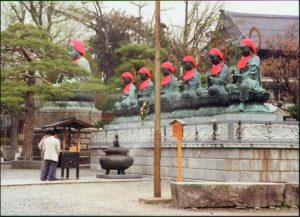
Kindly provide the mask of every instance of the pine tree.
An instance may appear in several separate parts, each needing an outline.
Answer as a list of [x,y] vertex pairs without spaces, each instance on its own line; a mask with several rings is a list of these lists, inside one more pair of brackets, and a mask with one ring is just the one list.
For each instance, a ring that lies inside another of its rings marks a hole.
[[50,40],[49,33],[39,26],[35,26],[30,24],[17,23],[11,25],[5,30],[1,32],[1,108],[5,108],[12,113],[17,113],[24,112],[25,123],[24,124],[24,144],[23,151],[25,160],[32,160],[32,154],[33,133],[34,121],[34,114],[38,104],[42,104],[44,101],[52,99],[66,99],[74,94],[73,90],[80,89],[87,89],[91,90],[101,88],[101,86],[97,87],[94,82],[99,82],[96,78],[88,81],[69,84],[62,84],[58,87],[53,86],[54,80],[60,72],[73,76],[87,76],[87,72],[77,65],[73,64],[65,49],[53,44]]

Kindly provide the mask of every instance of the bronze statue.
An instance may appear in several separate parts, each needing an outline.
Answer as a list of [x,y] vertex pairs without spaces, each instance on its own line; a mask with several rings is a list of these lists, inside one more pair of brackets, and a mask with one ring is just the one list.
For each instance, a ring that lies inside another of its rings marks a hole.
[[162,67],[161,71],[164,77],[162,81],[161,82],[161,101],[164,103],[169,103],[173,100],[181,98],[180,97],[179,88],[177,80],[175,76],[174,77],[175,70],[172,64],[173,63],[166,61],[168,62],[164,62],[161,66]]
[[142,106],[144,102],[146,102],[148,99],[151,104],[151,98],[153,98],[154,89],[154,85],[152,81],[151,80],[151,74],[148,68],[144,67],[140,68],[142,69],[139,69],[138,73],[140,76],[141,81],[142,81],[140,85],[140,92],[139,90],[137,97],[139,107],[140,106]]
[[261,77],[261,62],[259,57],[257,56],[255,44],[252,39],[247,38],[240,41],[240,50],[243,57],[238,64],[239,73],[233,74],[233,84],[229,84],[229,93],[239,92],[239,99],[240,103],[239,108],[240,111],[244,111],[245,107],[245,103],[250,100],[250,93],[261,95],[263,95],[264,91],[265,91],[262,86]]
[[125,85],[122,96],[120,98],[119,102],[116,102],[115,105],[115,109],[128,108],[132,107],[137,105],[137,101],[136,88],[134,84],[133,83],[133,77],[131,73],[129,72],[124,72],[122,75],[123,80]]
[[209,52],[209,58],[212,64],[212,67],[209,72],[206,73],[206,75],[208,83],[208,87],[207,89],[203,89],[199,88],[196,92],[198,96],[204,95],[215,96],[221,96],[227,94],[226,86],[229,82],[228,77],[228,67],[224,62],[224,58],[222,53],[219,49],[215,48],[212,48]]
[[[68,48],[68,52],[69,54],[73,59],[73,63],[77,64],[87,71],[87,72],[91,72],[90,66],[89,63],[85,57],[86,53],[84,45],[80,40],[69,40]],[[67,75],[60,73],[62,74],[59,74],[56,84],[61,83],[59,82],[72,83],[77,82],[81,80],[85,80],[88,78],[81,76],[71,77]]]
[[200,74],[197,70],[196,68],[197,66],[195,62],[195,60],[193,56],[186,56],[183,58],[182,67],[183,65],[184,74],[182,78],[183,78],[184,84],[184,90],[181,95],[181,98],[184,99],[196,99],[196,90],[199,88],[201,88],[201,79]]

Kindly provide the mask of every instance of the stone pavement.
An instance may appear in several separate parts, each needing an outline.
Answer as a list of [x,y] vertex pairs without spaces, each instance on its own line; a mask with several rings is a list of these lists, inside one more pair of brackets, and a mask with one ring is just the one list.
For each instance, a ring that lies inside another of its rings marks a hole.
[[[83,183],[88,183],[111,182],[116,182],[141,181],[148,181],[154,179],[149,177],[145,176],[141,179],[109,179],[97,178],[96,175],[98,174],[97,171],[93,171],[89,169],[85,168],[80,168],[80,176],[77,180],[75,174],[75,169],[70,169],[69,180],[65,177],[61,179],[61,169],[57,167],[56,176],[59,179],[55,181],[42,181],[39,179],[40,173],[40,169],[11,169],[10,165],[6,164],[1,166],[1,187],[8,186],[14,186],[37,185],[60,184],[67,184],[76,183],[74,184]],[[66,170],[65,175],[66,177]]]
[[[96,178],[97,172],[87,169],[81,169],[79,181],[75,177],[75,171],[70,170],[70,179],[51,182],[49,181],[43,182],[39,180],[39,175],[40,171],[37,169],[11,169],[8,165],[4,166],[1,165],[1,215],[20,215],[24,216],[29,215],[125,215],[129,216],[134,215],[144,215],[200,216],[256,216],[260,215],[283,216],[298,216],[299,209],[279,207],[271,207],[271,209],[238,209],[234,208],[218,209],[207,208],[197,209],[198,208],[188,209],[176,208],[170,204],[146,204],[139,202],[139,198],[145,198],[153,196],[153,177],[145,177],[139,180],[111,180],[113,179],[105,180]],[[167,178],[163,178],[161,183],[162,197],[171,197],[170,182],[175,181]],[[60,178],[60,168],[57,171],[57,178]]]

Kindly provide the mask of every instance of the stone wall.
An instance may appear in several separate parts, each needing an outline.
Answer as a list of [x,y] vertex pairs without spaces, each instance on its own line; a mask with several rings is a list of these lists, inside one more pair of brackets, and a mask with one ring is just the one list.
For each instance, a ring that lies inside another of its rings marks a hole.
[[93,109],[89,110],[75,109],[42,109],[44,110],[39,110],[36,115],[36,118],[35,127],[41,127],[47,124],[48,124],[59,121],[61,119],[69,118],[74,117],[78,120],[88,123],[92,124],[92,125],[97,123],[97,121],[101,121],[102,116],[102,112],[99,110]]
[[[249,115],[243,114],[228,114],[211,117],[198,117],[185,119],[184,133],[182,143],[182,170],[184,179],[193,179],[217,181],[290,182],[298,182],[299,162],[299,122],[277,121],[281,119],[275,115],[265,114],[253,114]],[[92,133],[91,140],[91,168],[100,170],[99,160],[101,155],[104,155],[103,149],[112,146],[115,133],[118,133],[121,146],[131,149],[129,153],[134,159],[134,165],[128,169],[128,172],[149,175],[153,175],[153,158],[154,131],[153,122],[148,121],[144,123],[138,122],[131,122],[120,124],[110,124],[100,131]],[[177,142],[173,137],[173,132],[172,127],[168,124],[173,120],[162,120],[161,128],[162,140],[161,145],[162,149],[161,156],[161,175],[165,177],[177,177]]]
[[[184,179],[190,179],[216,181],[248,182],[299,182],[299,157],[297,149],[271,149],[235,148],[182,148],[182,174]],[[153,165],[154,163],[153,148],[132,148],[128,154],[134,158],[134,165],[128,169],[127,172],[148,175],[153,175],[154,168]],[[163,148],[161,154],[161,177],[177,177],[177,148]],[[91,149],[90,164],[92,169],[97,170],[101,169],[99,162],[100,156],[105,155],[102,149]]]

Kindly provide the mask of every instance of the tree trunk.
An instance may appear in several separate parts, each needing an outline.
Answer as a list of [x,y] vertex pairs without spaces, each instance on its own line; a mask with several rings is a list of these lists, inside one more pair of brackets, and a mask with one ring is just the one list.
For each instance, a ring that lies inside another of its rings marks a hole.
[[11,148],[13,149],[13,153],[16,153],[18,150],[18,132],[19,122],[18,124],[19,120],[18,115],[14,114],[11,113]]
[[187,45],[188,35],[188,0],[185,0],[185,22],[184,27],[183,42],[183,46],[185,49]]
[[24,152],[24,160],[32,160],[32,149],[34,129],[34,114],[35,110],[34,105],[35,105],[34,100],[34,93],[32,92],[27,92],[26,96],[25,105],[26,106],[25,113],[24,133],[24,148],[23,146]]

